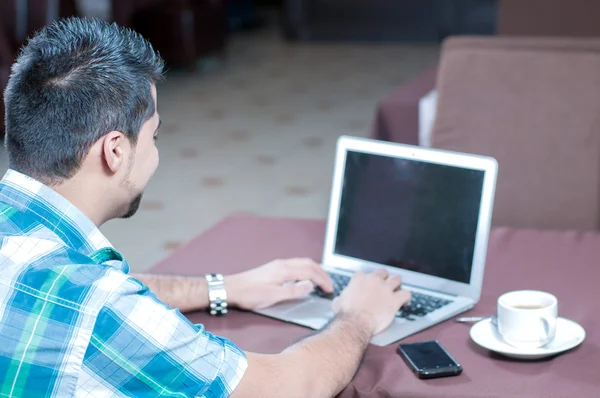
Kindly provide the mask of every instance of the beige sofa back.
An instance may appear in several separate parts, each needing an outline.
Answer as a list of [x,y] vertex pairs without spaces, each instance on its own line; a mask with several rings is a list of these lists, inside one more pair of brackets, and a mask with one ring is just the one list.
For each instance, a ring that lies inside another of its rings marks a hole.
[[432,147],[494,156],[499,162],[499,170],[493,224],[499,226],[587,230],[600,229],[600,39],[569,39],[490,37],[462,37],[449,39],[444,43],[437,83],[439,94],[437,113],[432,135]]

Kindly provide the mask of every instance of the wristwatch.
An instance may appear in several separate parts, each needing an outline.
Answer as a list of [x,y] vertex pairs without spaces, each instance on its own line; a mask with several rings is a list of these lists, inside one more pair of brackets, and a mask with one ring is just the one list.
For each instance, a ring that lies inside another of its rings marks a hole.
[[205,277],[207,281],[208,287],[208,291],[209,301],[210,305],[208,310],[211,315],[216,316],[220,316],[224,315],[228,312],[227,307],[227,294],[225,288],[224,282],[224,278],[222,274],[206,274]]

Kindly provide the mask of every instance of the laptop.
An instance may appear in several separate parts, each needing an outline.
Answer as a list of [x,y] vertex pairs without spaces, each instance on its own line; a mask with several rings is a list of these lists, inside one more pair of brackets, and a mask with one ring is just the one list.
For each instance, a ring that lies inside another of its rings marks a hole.
[[318,289],[306,298],[281,303],[255,312],[263,315],[315,329],[323,328],[332,318],[331,300],[347,285],[353,274],[358,271],[369,273],[383,267],[392,275],[398,275],[402,278],[403,288],[412,291],[412,301],[398,311],[392,325],[372,338],[371,343],[380,346],[388,345],[473,308],[480,298],[497,175],[497,162],[493,158],[346,136],[338,139],[322,263],[322,267],[332,276],[336,293],[328,295]]

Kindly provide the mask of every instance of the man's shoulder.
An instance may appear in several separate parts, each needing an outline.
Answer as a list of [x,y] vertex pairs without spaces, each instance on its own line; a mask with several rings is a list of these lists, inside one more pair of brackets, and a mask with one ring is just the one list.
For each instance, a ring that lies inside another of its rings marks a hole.
[[35,217],[30,214],[21,211],[7,204],[0,202],[0,237],[29,237],[36,238],[48,241],[54,241],[58,243],[63,242],[56,233],[48,228],[40,221],[39,217]]
[[80,312],[95,313],[100,309],[113,293],[120,289],[130,278],[118,268],[101,263],[97,263],[91,258],[66,246],[60,242],[35,236],[19,235],[0,236],[1,241],[0,250],[0,289],[7,289],[26,294],[27,296],[67,307]]

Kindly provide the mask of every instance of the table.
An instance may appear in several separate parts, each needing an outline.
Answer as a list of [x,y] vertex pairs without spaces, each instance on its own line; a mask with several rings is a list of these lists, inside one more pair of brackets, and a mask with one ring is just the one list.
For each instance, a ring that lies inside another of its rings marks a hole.
[[[502,228],[491,232],[482,298],[476,307],[464,315],[489,315],[494,313],[497,298],[502,292],[518,289],[542,289],[553,293],[559,298],[559,314],[580,323],[586,330],[587,338],[578,348],[553,358],[534,362],[520,362],[499,356],[477,346],[469,338],[469,325],[448,321],[408,338],[404,342],[438,339],[463,366],[464,370],[460,376],[445,379],[419,380],[395,353],[396,343],[386,347],[369,346],[360,369],[351,384],[341,393],[341,397],[565,397],[594,397],[600,395],[600,322],[597,315],[597,302],[595,293],[600,285],[600,233],[548,232]],[[155,266],[151,271],[159,273],[201,275],[213,270],[227,274],[241,271],[278,258],[307,256],[317,260],[321,258],[325,227],[323,220],[268,218],[252,216],[233,216],[224,220]],[[191,321],[204,324],[208,331],[229,338],[245,350],[275,354],[300,337],[313,332],[306,328],[270,319],[250,312],[232,311],[227,317],[214,318],[202,313],[188,314]]]

